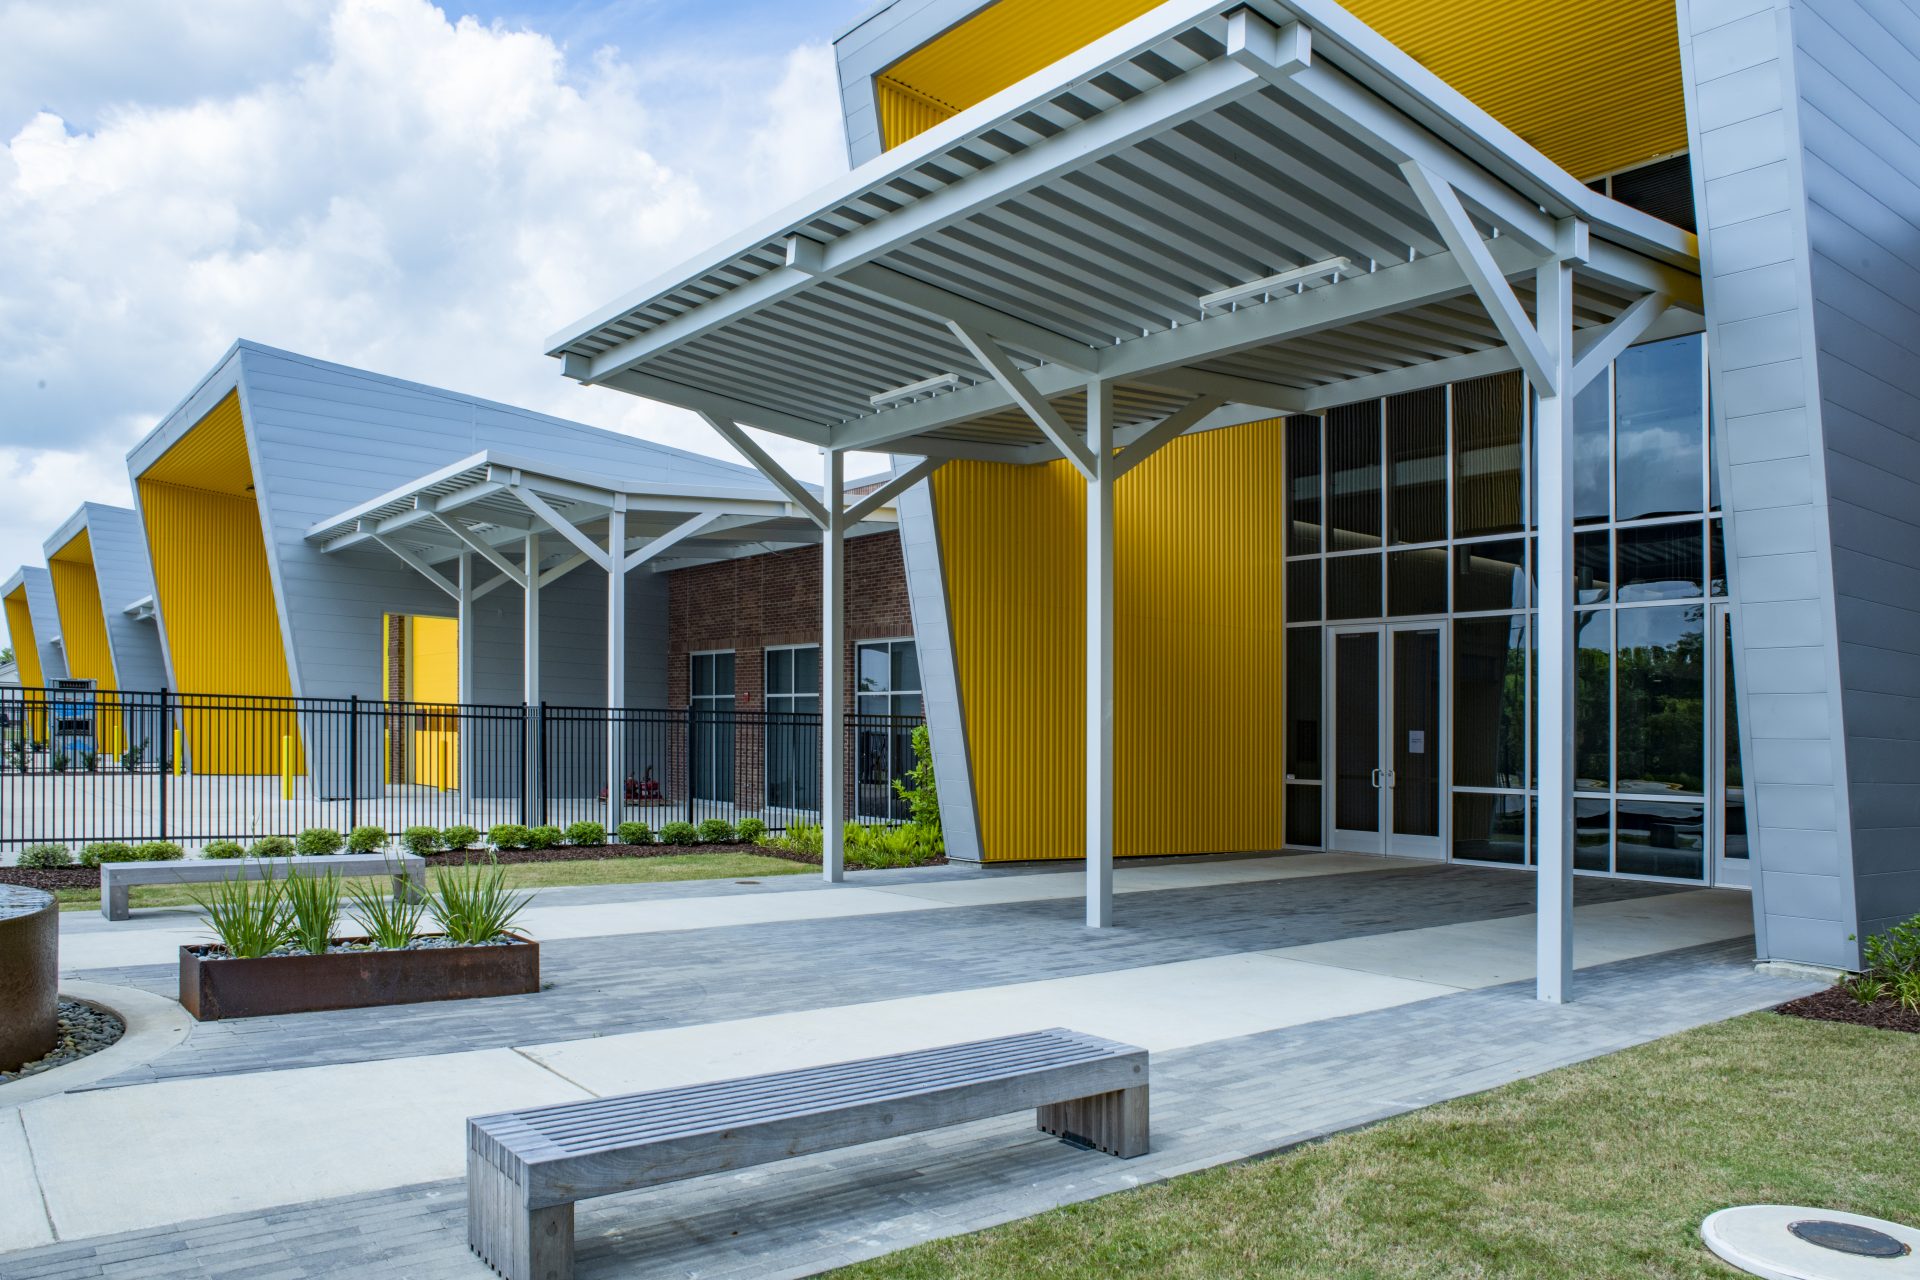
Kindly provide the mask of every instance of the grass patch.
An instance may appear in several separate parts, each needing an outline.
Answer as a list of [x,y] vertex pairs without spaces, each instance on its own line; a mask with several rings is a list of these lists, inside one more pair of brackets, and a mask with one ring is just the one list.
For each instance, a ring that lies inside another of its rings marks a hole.
[[[600,860],[510,864],[502,866],[507,888],[535,888],[611,884],[648,883],[705,879],[757,879],[809,873],[815,869],[799,863],[751,854],[716,853],[640,858],[613,858]],[[195,906],[194,885],[133,886],[130,901],[132,907]],[[62,910],[99,909],[100,894],[96,889],[62,889],[55,891]],[[377,880],[385,877],[354,877],[358,879]]]
[[1681,1277],[1724,1280],[1732,1273],[1699,1244],[1697,1225],[1712,1210],[1745,1203],[1804,1203],[1912,1222],[1920,1219],[1920,1179],[1914,1178],[1913,1135],[1920,1127],[1920,1037],[1759,1013],[1405,1116],[1270,1160],[1202,1172],[952,1240],[933,1242],[833,1274],[847,1280],[963,1280],[992,1277],[1355,1277]]

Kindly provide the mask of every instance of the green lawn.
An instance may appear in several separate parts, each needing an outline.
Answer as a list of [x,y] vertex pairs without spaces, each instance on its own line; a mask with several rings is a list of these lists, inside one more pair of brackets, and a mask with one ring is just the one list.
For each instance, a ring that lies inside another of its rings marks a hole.
[[[509,885],[528,888],[602,884],[647,883],[704,879],[758,879],[809,873],[815,869],[799,863],[752,854],[730,853],[693,854],[652,857],[509,864],[504,867]],[[130,899],[131,907],[193,906],[195,886],[157,886],[133,887]],[[63,910],[99,909],[99,892],[93,889],[62,889],[55,892]]]
[[957,1239],[924,1245],[835,1274],[850,1280],[965,1280],[990,1277],[1396,1277],[1734,1277],[1698,1243],[1697,1224],[1714,1209],[1750,1202],[1803,1203],[1920,1222],[1914,1139],[1920,1123],[1920,1036],[1761,1014],[1685,1034],[1400,1118],[1268,1160],[1198,1173]]

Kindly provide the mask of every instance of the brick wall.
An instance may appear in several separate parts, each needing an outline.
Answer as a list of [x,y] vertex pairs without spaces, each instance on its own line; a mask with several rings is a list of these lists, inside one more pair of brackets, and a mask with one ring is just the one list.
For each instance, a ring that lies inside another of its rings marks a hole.
[[[738,711],[764,710],[765,647],[819,643],[821,624],[820,550],[814,546],[675,571],[669,574],[669,704],[678,710],[689,704],[689,654],[709,650],[732,650],[736,656],[735,697]],[[842,659],[846,709],[853,710],[853,660],[858,641],[913,636],[899,536],[894,531],[847,539],[845,577],[845,649]]]

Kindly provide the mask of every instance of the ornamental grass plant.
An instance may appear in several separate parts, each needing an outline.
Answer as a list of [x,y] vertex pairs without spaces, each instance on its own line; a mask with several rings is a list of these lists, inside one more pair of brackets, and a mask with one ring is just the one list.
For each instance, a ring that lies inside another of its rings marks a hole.
[[356,880],[349,882],[348,890],[353,918],[376,948],[387,950],[406,949],[412,942],[427,908],[426,900],[410,896],[397,898],[384,881]]
[[489,943],[505,934],[531,900],[532,892],[509,889],[504,868],[494,861],[439,868],[433,871],[427,908],[450,943],[473,945]]
[[293,923],[287,899],[286,882],[269,877],[260,880],[238,879],[215,882],[204,891],[195,891],[191,896],[205,914],[205,922],[222,949],[233,959],[265,957],[287,944],[292,939]]
[[289,920],[291,940],[308,954],[318,955],[326,953],[336,933],[340,914],[341,879],[337,871],[329,870],[323,875],[302,874],[296,870],[290,873],[283,884]]

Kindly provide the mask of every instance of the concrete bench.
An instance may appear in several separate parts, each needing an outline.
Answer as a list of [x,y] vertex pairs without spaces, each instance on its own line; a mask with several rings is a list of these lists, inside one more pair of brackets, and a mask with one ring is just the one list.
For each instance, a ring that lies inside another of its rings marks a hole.
[[566,1280],[573,1272],[574,1202],[582,1200],[1036,1108],[1038,1129],[1124,1159],[1148,1150],[1148,1055],[1145,1050],[1060,1028],[965,1044],[787,1072],[470,1118],[468,1122],[468,1223],[470,1248],[507,1280]]
[[101,912],[107,919],[120,922],[129,918],[129,890],[136,885],[200,884],[243,879],[284,879],[292,867],[306,874],[323,874],[331,868],[346,876],[393,875],[395,898],[425,896],[425,860],[416,854],[345,854],[286,858],[204,859],[156,863],[102,863],[101,868]]

